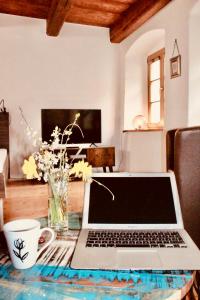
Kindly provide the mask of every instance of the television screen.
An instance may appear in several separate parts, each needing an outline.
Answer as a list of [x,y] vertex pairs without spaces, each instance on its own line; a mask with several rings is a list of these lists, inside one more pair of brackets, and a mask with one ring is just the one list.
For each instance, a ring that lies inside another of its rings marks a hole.
[[84,135],[84,139],[80,131],[77,127],[73,127],[73,133],[70,137],[69,144],[94,143],[101,143],[101,109],[42,109],[41,112],[42,134],[42,140],[47,142],[52,139],[51,134],[57,125],[61,130],[62,133],[68,124],[73,123],[75,116],[75,114],[80,113],[80,116],[77,122],[81,129]]

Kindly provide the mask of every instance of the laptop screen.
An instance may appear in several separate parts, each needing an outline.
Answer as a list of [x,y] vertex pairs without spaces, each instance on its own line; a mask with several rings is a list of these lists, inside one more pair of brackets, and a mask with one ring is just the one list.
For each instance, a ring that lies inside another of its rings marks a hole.
[[113,201],[111,195],[107,189],[93,181],[90,187],[89,212],[88,217],[88,223],[101,224],[175,224],[177,223],[172,191],[171,182],[169,177],[95,177],[95,179],[111,190],[115,197]]

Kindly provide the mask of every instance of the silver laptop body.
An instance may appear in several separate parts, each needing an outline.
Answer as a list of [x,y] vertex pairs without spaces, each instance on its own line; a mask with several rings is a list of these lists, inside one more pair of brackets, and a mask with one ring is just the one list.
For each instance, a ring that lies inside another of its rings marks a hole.
[[[176,183],[174,173],[97,173],[93,175],[93,178],[108,188],[105,188],[94,181],[85,185],[84,206],[82,230],[81,230],[71,264],[71,267],[77,269],[90,269],[135,270],[139,269],[170,270],[174,269],[189,270],[200,269],[200,252],[198,248],[184,229]],[[108,189],[112,191],[115,197],[113,201],[111,194]]]

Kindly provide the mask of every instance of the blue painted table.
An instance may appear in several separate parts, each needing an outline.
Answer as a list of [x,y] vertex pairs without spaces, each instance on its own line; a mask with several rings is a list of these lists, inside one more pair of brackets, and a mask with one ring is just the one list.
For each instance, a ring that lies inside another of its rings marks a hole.
[[116,299],[123,300],[143,300],[182,299],[190,288],[193,282],[195,272],[185,271],[173,271],[169,272],[159,271],[118,271],[84,270],[74,270],[70,268],[68,264],[64,265],[60,264],[56,265],[48,264],[43,264],[39,261],[34,267],[22,271],[14,269],[7,254],[2,250],[0,256],[0,300],[46,300],[83,299],[94,300],[98,299],[105,300],[112,300]]

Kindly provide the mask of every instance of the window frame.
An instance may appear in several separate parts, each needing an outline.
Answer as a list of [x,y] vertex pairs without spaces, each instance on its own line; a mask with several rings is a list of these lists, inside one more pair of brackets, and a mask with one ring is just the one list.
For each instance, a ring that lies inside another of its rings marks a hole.
[[[151,127],[162,128],[163,128],[164,124],[164,64],[165,48],[163,48],[155,52],[147,57],[148,75],[147,81],[148,89],[148,123]],[[160,122],[156,123],[152,123],[151,120],[151,103],[153,103],[150,98],[151,92],[150,90],[151,86],[151,82],[156,81],[154,80],[150,80],[150,74],[151,64],[158,60],[160,60],[160,78],[159,76],[160,82]]]

